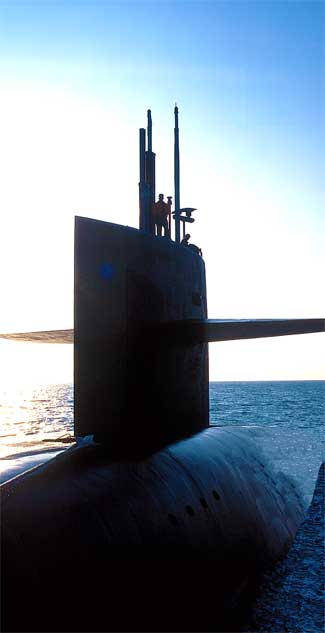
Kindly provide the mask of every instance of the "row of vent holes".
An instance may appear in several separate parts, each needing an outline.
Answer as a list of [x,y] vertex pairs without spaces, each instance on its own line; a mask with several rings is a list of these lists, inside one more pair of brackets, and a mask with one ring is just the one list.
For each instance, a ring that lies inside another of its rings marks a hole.
[[[178,525],[178,521],[175,515],[171,514],[168,514],[168,518],[173,525]],[[195,512],[191,505],[187,505],[186,507],[186,511],[190,516],[194,516]],[[208,504],[206,500],[202,497],[201,496],[200,501],[201,504],[204,509],[208,509]],[[216,490],[213,490],[212,493],[214,497],[216,500],[220,500],[220,497]]]

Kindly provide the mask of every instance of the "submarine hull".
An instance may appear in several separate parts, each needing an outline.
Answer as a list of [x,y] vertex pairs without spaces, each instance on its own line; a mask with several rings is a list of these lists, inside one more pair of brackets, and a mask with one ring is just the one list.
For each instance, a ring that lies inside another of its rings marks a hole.
[[250,440],[234,429],[211,428],[139,460],[109,461],[105,447],[94,444],[69,449],[49,462],[2,485],[2,616],[3,631],[234,631],[246,593],[254,587],[260,573],[273,564],[288,548],[303,517],[303,508],[294,489],[289,483],[277,481],[274,474],[261,460]]

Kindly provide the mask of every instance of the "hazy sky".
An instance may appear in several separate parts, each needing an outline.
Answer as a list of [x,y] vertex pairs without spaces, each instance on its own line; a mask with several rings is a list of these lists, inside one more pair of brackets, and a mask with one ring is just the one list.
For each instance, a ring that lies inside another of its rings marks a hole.
[[[151,107],[154,126],[154,149],[157,154],[157,191],[173,196],[173,107],[176,100],[180,110],[181,172],[181,205],[198,207],[191,234],[194,241],[202,247],[207,267],[209,316],[234,318],[263,317],[321,317],[325,315],[324,285],[325,251],[324,141],[325,3],[314,1],[177,1],[32,1],[0,0],[0,198],[1,220],[0,249],[1,301],[0,328],[3,332],[72,327],[73,255],[73,218],[75,214],[136,226],[138,219],[138,128],[146,124],[146,108]],[[211,380],[296,379],[325,378],[325,336],[316,334],[265,340],[210,344],[210,376]],[[68,346],[47,346],[1,342],[0,377],[3,382],[27,380],[62,381],[72,380],[72,349]]]

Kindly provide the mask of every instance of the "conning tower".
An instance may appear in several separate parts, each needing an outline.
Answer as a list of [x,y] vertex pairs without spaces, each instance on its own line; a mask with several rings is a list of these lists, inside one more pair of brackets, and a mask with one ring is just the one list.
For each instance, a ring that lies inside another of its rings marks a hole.
[[[170,325],[187,320],[207,320],[205,268],[203,259],[191,248],[181,247],[178,243],[181,210],[177,206],[179,202],[179,171],[178,110],[175,106],[175,208],[176,244],[171,238],[171,196],[167,204],[161,200],[155,203],[155,174],[156,156],[152,149],[152,117],[148,109],[147,133],[142,127],[139,132],[139,146],[140,178],[139,182],[140,230],[84,218],[76,217],[75,236],[75,431],[78,436],[93,434],[96,439],[109,445],[113,453],[129,455],[134,452],[151,451],[161,446],[203,429],[208,425],[209,413],[208,388],[208,347],[206,342],[182,341],[169,330]],[[164,237],[155,236],[158,222],[155,213],[160,204],[168,217]],[[183,221],[193,221],[187,208]],[[100,391],[101,399],[95,398]]]

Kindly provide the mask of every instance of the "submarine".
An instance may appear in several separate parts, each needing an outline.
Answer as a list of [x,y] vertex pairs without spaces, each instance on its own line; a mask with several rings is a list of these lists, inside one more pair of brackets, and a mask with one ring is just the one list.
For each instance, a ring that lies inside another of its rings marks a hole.
[[236,631],[262,574],[273,566],[288,550],[303,519],[305,510],[295,486],[283,476],[280,480],[249,438],[228,427],[209,427],[209,402],[208,343],[215,341],[324,331],[324,319],[217,320],[208,318],[205,266],[201,250],[186,243],[186,225],[194,221],[192,208],[180,206],[179,145],[178,109],[175,105],[174,152],[174,212],[170,202],[156,203],[155,178],[155,154],[152,149],[152,118],[148,110],[148,127],[140,129],[139,229],[77,216],[75,222],[74,330],[9,334],[2,337],[28,341],[74,343],[74,421],[76,444],[50,460],[11,479],[1,486],[1,614],[3,631]]

